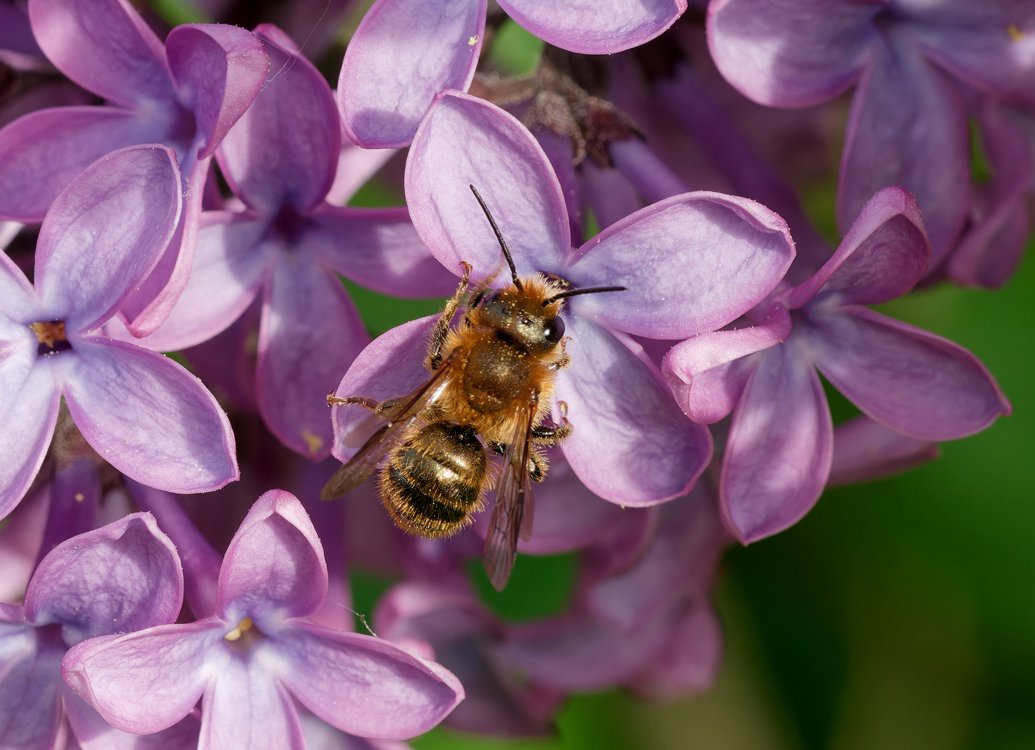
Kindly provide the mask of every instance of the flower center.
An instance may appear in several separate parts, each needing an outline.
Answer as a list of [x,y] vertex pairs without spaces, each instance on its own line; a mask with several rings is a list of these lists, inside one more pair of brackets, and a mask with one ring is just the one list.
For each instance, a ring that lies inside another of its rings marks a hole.
[[231,630],[224,635],[224,639],[229,642],[235,642],[239,641],[243,638],[253,629],[254,625],[253,619],[249,617],[245,617],[238,623],[237,627]]
[[55,320],[30,323],[29,327],[37,337],[37,353],[39,357],[51,356],[63,351],[71,350],[72,346],[68,340],[64,321]]

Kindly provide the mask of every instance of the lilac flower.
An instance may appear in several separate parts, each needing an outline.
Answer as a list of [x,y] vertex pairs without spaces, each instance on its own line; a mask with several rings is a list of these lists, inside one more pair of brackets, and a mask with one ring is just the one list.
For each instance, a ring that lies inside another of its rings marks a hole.
[[869,417],[916,440],[942,441],[974,434],[1010,409],[990,374],[972,354],[950,342],[862,307],[891,300],[912,289],[927,270],[930,251],[915,202],[903,189],[887,188],[871,198],[831,259],[802,284],[779,291],[763,306],[756,325],[694,337],[673,348],[662,365],[685,412],[697,421],[713,422],[733,413],[722,469],[720,503],[728,529],[745,543],[773,534],[797,522],[816,503],[830,473],[833,443],[831,417],[816,369]]
[[262,294],[255,387],[259,411],[272,432],[289,448],[314,460],[330,455],[331,431],[325,398],[368,339],[359,316],[337,273],[384,293],[407,296],[447,296],[455,282],[425,250],[404,208],[364,209],[332,207],[325,200],[333,182],[341,144],[340,126],[332,93],[320,74],[277,27],[263,26],[256,31],[270,60],[272,73],[264,89],[224,140],[216,156],[229,184],[244,205],[244,211],[205,212],[198,240],[198,256],[184,292],[163,326],[145,342],[152,348],[172,351],[197,344],[230,326]]
[[[349,136],[366,148],[407,146],[437,93],[451,89],[466,91],[472,80],[485,33],[486,0],[379,0],[368,10],[345,54],[338,85],[339,104]],[[499,5],[520,25],[557,47],[586,54],[610,54],[642,44],[662,33],[686,10],[686,0],[575,0],[546,4],[532,0],[503,0]]]
[[121,313],[138,336],[154,330],[166,315],[185,284],[193,256],[198,215],[211,156],[226,132],[251,102],[266,76],[267,62],[257,40],[246,30],[224,25],[183,25],[171,31],[164,45],[125,0],[31,0],[28,8],[35,38],[52,63],[70,79],[109,102],[103,106],[50,108],[25,116],[0,131],[0,215],[26,222],[39,222],[58,193],[91,162],[105,154],[132,144],[163,143],[174,149],[182,176],[182,191],[187,199],[179,228],[162,260],[122,303]]
[[62,668],[67,682],[113,726],[139,734],[170,727],[202,702],[201,747],[304,748],[298,714],[292,697],[326,722],[350,734],[377,739],[403,739],[424,732],[439,722],[463,697],[463,688],[449,672],[376,638],[324,628],[306,619],[321,605],[327,591],[327,571],[319,538],[297,498],[275,489],[258,499],[230,544],[219,573],[218,612],[195,623],[158,626],[126,635],[81,643],[67,654]]
[[1035,95],[1031,83],[1035,68],[1035,6],[1022,0],[945,0],[933,3],[916,0],[881,0],[877,2],[790,0],[778,4],[761,0],[720,0],[709,5],[709,43],[717,65],[730,82],[751,99],[771,106],[802,107],[825,101],[857,85],[848,124],[838,196],[838,218],[842,228],[850,225],[870,196],[887,185],[901,185],[915,194],[924,211],[933,247],[932,270],[956,240],[970,206],[969,155],[966,111],[952,76],[966,85],[1006,98],[1032,102]]
[[[182,604],[183,580],[177,551],[149,514],[133,514],[98,529],[73,538],[57,546],[40,563],[29,584],[24,606],[0,605],[0,733],[5,747],[46,750],[56,746],[58,736],[71,731],[84,747],[131,747],[134,740],[111,728],[62,683],[60,664],[68,648],[89,638],[130,631],[174,621]],[[165,747],[174,748],[173,737],[189,743],[189,722],[165,739]]]
[[[653,504],[685,493],[709,459],[710,441],[707,431],[679,416],[656,368],[629,335],[672,339],[721,327],[752,307],[778,283],[794,253],[782,219],[750,200],[709,193],[690,193],[662,201],[620,221],[579,248],[572,248],[571,230],[560,186],[541,149],[517,120],[492,105],[465,95],[446,93],[430,113],[416,136],[407,165],[406,192],[415,227],[438,261],[457,274],[462,260],[473,264],[476,278],[487,278],[504,264],[499,245],[469,187],[474,184],[484,197],[512,251],[518,274],[545,273],[579,286],[624,285],[627,291],[570,298],[564,312],[571,365],[558,373],[555,399],[566,402],[574,433],[561,444],[565,456],[578,478],[597,495],[623,505]],[[373,342],[346,373],[337,394],[385,398],[405,393],[429,376],[421,364],[430,318],[396,328]],[[346,461],[354,449],[346,432],[364,413],[356,407],[336,408],[336,457]],[[495,284],[510,283],[497,276]]]
[[97,453],[120,471],[147,484],[172,491],[196,492],[214,489],[238,477],[233,436],[225,414],[199,382],[173,361],[140,347],[109,339],[97,333],[135,286],[154,268],[176,227],[180,211],[180,181],[172,151],[162,146],[123,149],[91,165],[56,198],[42,225],[36,252],[35,289],[5,255],[0,255],[0,412],[5,428],[0,438],[0,516],[6,515],[21,498],[39,470],[54,431],[62,395],[78,429]]

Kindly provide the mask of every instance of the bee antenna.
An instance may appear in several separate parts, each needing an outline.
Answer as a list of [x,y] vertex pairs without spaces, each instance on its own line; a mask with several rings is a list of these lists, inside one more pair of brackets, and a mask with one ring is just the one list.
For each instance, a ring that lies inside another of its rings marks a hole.
[[559,293],[543,301],[542,304],[544,307],[561,299],[579,295],[596,293],[622,291],[626,291],[628,287],[620,286],[607,286],[603,287],[597,287],[570,289]]
[[503,236],[486,203],[473,184],[469,186],[490,224],[499,243],[507,263],[511,272],[513,282],[516,288],[520,291],[522,290],[522,285],[519,280],[514,262],[508,246]]

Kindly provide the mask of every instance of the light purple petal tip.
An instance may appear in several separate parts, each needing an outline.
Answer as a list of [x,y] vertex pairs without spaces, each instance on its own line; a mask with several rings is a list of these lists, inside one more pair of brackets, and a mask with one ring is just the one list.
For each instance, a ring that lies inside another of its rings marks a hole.
[[174,621],[179,613],[183,592],[183,575],[176,549],[149,514],[137,513],[68,540],[54,548],[40,563],[27,590],[25,604],[26,617],[36,625],[62,624],[66,642],[73,643],[90,637],[137,630]]
[[830,486],[859,483],[897,474],[937,458],[940,452],[937,443],[914,439],[893,430],[865,416],[860,416],[836,427],[834,433],[834,453],[829,482]]
[[238,478],[234,437],[226,415],[201,382],[175,362],[151,351],[118,341],[82,339],[75,341],[75,369],[66,382],[65,397],[74,421],[92,447],[106,460],[122,472],[144,484],[172,492],[190,493],[214,490]]
[[762,354],[734,415],[727,443],[721,478],[721,506],[726,527],[745,544],[784,530],[802,518],[816,503],[826,483],[831,461],[833,439],[831,418],[822,386],[808,358],[792,344],[784,344]]
[[499,4],[513,18],[525,28],[554,46],[574,52],[591,55],[612,54],[638,46],[654,38],[669,28],[686,9],[688,0],[568,0],[564,4],[550,5],[533,0],[504,0]]
[[408,145],[437,93],[447,89],[466,90],[472,80],[482,44],[485,28],[486,0],[377,0],[365,15],[346,51],[338,83],[338,102],[347,131],[353,141],[367,148],[395,148]]
[[472,185],[480,192],[511,250],[519,276],[538,271],[558,272],[571,247],[570,229],[560,185],[541,147],[517,119],[490,103],[463,94],[449,93],[442,95],[416,134],[406,166],[406,196],[413,224],[433,255],[447,268],[458,274],[461,260],[473,264],[475,278],[484,278],[505,266],[501,249],[488,221],[471,190]]

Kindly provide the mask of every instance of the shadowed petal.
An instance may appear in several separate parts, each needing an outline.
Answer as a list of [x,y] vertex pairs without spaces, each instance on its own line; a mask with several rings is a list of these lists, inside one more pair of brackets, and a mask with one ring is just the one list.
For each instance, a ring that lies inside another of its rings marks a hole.
[[635,342],[616,335],[590,321],[569,315],[566,319],[570,339],[567,348],[572,364],[558,373],[555,403],[565,401],[574,432],[560,446],[575,473],[589,489],[603,498],[622,505],[639,506],[654,504],[685,493],[706,465],[711,453],[711,439],[706,429],[688,420],[680,411],[657,370]]
[[444,267],[429,251],[417,234],[405,208],[360,209],[325,206],[313,215],[313,223],[304,241],[318,253],[322,261],[350,280],[383,294],[411,298],[450,296],[456,287],[456,276]]
[[26,346],[0,356],[0,424],[4,425],[0,433],[0,499],[0,518],[6,517],[22,498],[40,469],[56,425],[60,400],[60,389],[52,368],[34,365],[35,351]]
[[341,131],[337,111],[331,90],[320,73],[302,56],[288,53],[264,36],[259,36],[270,59],[268,79],[257,97],[223,141],[217,158],[234,194],[261,213],[272,215],[288,204],[303,214],[324,199],[334,178],[341,141]]
[[75,368],[65,385],[65,397],[74,421],[92,447],[108,462],[137,481],[166,491],[188,493],[210,491],[238,478],[233,434],[226,416],[212,396],[197,379],[173,361],[153,352],[117,340],[75,340]]
[[17,748],[21,750],[52,750],[57,742],[63,719],[59,694],[60,680],[60,666],[64,650],[59,638],[54,633],[46,634],[26,630],[19,633],[0,634],[0,653],[4,657],[0,672],[0,739],[5,748]]
[[926,272],[930,254],[930,250],[917,203],[909,193],[899,188],[885,188],[872,197],[865,205],[835,253],[812,277],[794,289],[788,298],[787,305],[792,309],[801,307],[818,294],[838,294],[841,300],[858,304],[875,304],[894,299],[911,290]]
[[424,733],[440,722],[464,696],[463,688],[453,675],[439,665],[418,659],[405,651],[380,639],[352,633],[339,632],[300,622],[295,630],[283,633],[277,643],[286,662],[280,679],[296,699],[325,721],[351,734],[374,739],[406,739]]
[[368,340],[358,312],[338,278],[315,263],[309,254],[279,253],[268,279],[259,331],[256,394],[260,410],[266,423],[283,443],[300,454],[315,459],[327,457],[331,449],[332,433],[327,411],[326,396]]
[[680,339],[722,327],[757,305],[782,279],[794,256],[794,247],[785,222],[779,216],[751,200],[712,193],[687,193],[653,204],[607,228],[578,250],[579,258],[566,277],[580,287],[621,284],[627,290],[613,295],[589,295],[571,300],[572,308],[614,328],[633,334],[662,339]]
[[449,89],[466,90],[471,82],[480,52],[485,26],[486,0],[377,0],[365,15],[346,51],[338,83],[338,102],[347,131],[354,142],[367,148],[401,147],[409,144],[437,92]]
[[121,731],[112,727],[92,708],[71,690],[66,687],[62,692],[64,713],[73,734],[82,750],[180,750],[197,747],[200,724],[199,717],[190,713],[181,721],[160,733],[142,736]]
[[117,0],[30,0],[29,15],[37,42],[54,65],[79,85],[111,101],[127,105],[147,99],[170,100],[174,97],[162,43],[128,2]]
[[836,426],[834,433],[834,452],[829,482],[831,486],[864,482],[883,477],[894,475],[937,458],[940,452],[937,443],[917,440],[906,436],[863,415]]
[[833,385],[871,418],[916,439],[938,441],[960,438],[982,430],[998,417],[1010,413],[1009,404],[984,366],[969,352],[950,341],[862,308],[848,308],[840,315],[816,317],[809,338],[817,366]]
[[70,330],[87,331],[108,320],[129,291],[137,286],[158,261],[172,235],[180,214],[180,181],[174,153],[165,147],[145,146],[128,148],[106,156],[91,165],[58,196],[43,222],[37,246],[35,283],[43,306],[56,317],[63,319]]
[[772,106],[791,107],[809,106],[832,98],[855,82],[877,33],[870,20],[882,9],[882,2],[794,0],[714,0],[708,8],[708,40],[713,59],[727,81],[752,100]]
[[647,42],[665,31],[687,8],[687,0],[569,0],[565,4],[548,5],[532,0],[504,0],[500,4],[508,14],[529,31],[553,45],[573,52],[596,55],[620,52]]
[[505,264],[497,239],[470,188],[472,184],[483,197],[513,255],[519,276],[537,271],[556,272],[570,249],[570,231],[561,187],[545,155],[533,136],[511,115],[485,101],[457,93],[444,93],[416,133],[406,167],[406,196],[413,224],[433,255],[449,270],[458,274],[461,260],[473,264],[475,278],[484,278]]
[[156,351],[175,351],[199,344],[222,332],[241,316],[257,295],[277,247],[263,241],[269,227],[267,221],[223,212],[206,212],[202,218],[202,226],[198,234],[197,249],[189,280],[167,319],[155,333],[136,342]]
[[229,658],[223,664],[217,679],[213,680],[205,694],[202,706],[202,724],[198,750],[221,750],[225,748],[238,747],[259,750],[304,750],[305,746],[297,711],[286,691],[268,672],[266,667],[258,658],[244,659]]
[[228,620],[235,621],[246,616],[258,617],[264,615],[275,617],[301,616],[311,613],[323,602],[328,588],[328,574],[321,543],[312,522],[297,498],[285,491],[271,490],[260,497],[253,505],[229,546],[220,572],[218,608]]
[[714,683],[722,663],[723,647],[722,627],[715,610],[707,600],[699,599],[686,606],[685,611],[674,616],[673,632],[663,653],[645,672],[636,678],[633,687],[637,695],[654,700],[679,699],[707,689]]
[[180,25],[169,33],[165,44],[169,63],[181,99],[194,113],[201,135],[201,147],[195,157],[201,159],[210,157],[232,126],[251,105],[265,82],[269,64],[267,56],[255,35],[238,27],[220,24]]
[[[368,345],[356,358],[342,379],[334,395],[341,398],[360,396],[380,401],[408,394],[432,376],[423,365],[431,329],[438,316],[428,316],[391,329]],[[358,405],[334,406],[332,413],[334,437],[333,455],[345,463],[362,445],[375,426],[369,423],[370,412]]]
[[217,621],[206,620],[197,623],[165,625],[121,636],[104,636],[84,641],[71,648],[65,656],[61,670],[66,683],[113,726],[124,731],[140,734],[149,734],[173,726],[193,709],[209,681],[209,655],[217,644],[222,643],[225,625]]
[[802,518],[818,500],[829,473],[833,441],[831,417],[819,379],[809,361],[795,345],[789,343],[771,349],[761,356],[734,415],[727,443],[722,472],[720,505],[727,528],[743,543],[749,543],[784,530]]
[[878,46],[852,103],[841,166],[837,213],[841,229],[848,228],[874,193],[889,185],[900,185],[914,195],[922,211],[933,250],[931,266],[936,266],[960,231],[970,199],[970,174],[968,138],[965,113],[957,94],[943,74],[923,60],[915,50],[905,44],[882,43]]
[[666,354],[662,362],[662,370],[685,414],[695,421],[706,424],[717,422],[729,414],[736,405],[751,369],[750,361],[743,358],[779,344],[786,340],[791,332],[791,318],[782,306],[777,305],[772,308],[764,321],[756,326],[712,332],[691,338],[676,345]]
[[42,110],[31,113],[11,123],[0,132],[0,215],[26,222],[40,222],[56,197],[70,182],[95,160],[115,150],[135,144],[161,140],[162,134],[159,124],[143,121],[126,110],[102,106],[80,107],[69,106]]
[[58,545],[42,560],[33,576],[25,596],[25,615],[34,625],[61,624],[65,643],[73,644],[90,637],[137,630],[174,621],[179,613],[183,595],[183,575],[176,549],[167,536],[161,532],[151,514],[135,513],[97,529],[74,537]]

